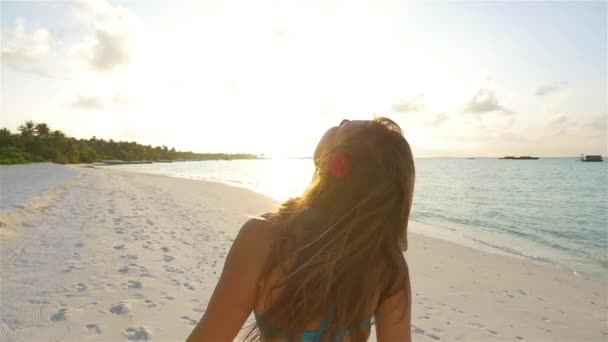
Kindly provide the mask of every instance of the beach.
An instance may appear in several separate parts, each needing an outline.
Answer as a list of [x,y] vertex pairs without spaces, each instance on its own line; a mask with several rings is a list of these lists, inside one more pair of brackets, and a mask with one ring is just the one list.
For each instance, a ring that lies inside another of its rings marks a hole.
[[[18,206],[0,213],[0,301],[0,341],[58,340],[143,340],[176,341],[185,339],[204,311],[221,271],[224,259],[239,228],[249,218],[274,209],[277,201],[253,191],[218,183],[104,169],[72,167],[77,172],[73,177]],[[534,264],[529,261],[485,252],[424,235],[424,226],[414,223],[409,238],[409,249],[405,255],[409,265],[413,291],[412,332],[415,341],[455,340],[600,341],[608,339],[608,295],[605,281],[589,278],[553,267]]]

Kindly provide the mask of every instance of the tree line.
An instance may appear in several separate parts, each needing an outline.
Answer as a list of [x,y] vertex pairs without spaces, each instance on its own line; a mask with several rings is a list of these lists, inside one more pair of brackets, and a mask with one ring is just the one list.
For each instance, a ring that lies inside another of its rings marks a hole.
[[248,154],[201,153],[179,151],[165,146],[156,146],[144,145],[133,142],[106,140],[93,137],[89,139],[78,139],[68,136],[59,130],[52,130],[48,124],[28,121],[20,125],[17,132],[13,133],[7,128],[0,128],[0,164],[16,164],[48,161],[61,164],[72,163],[91,163],[106,160],[141,161],[176,160],[211,160],[234,159],[256,159],[256,155]]

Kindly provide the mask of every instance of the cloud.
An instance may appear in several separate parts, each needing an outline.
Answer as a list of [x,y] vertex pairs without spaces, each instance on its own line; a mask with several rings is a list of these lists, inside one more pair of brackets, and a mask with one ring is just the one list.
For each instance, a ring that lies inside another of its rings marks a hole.
[[54,39],[50,32],[45,28],[27,29],[25,20],[22,18],[16,18],[13,30],[7,32],[2,35],[2,44],[1,55],[2,63],[21,71],[30,72],[48,77],[48,73],[42,64],[46,58],[51,52],[54,45]]
[[564,89],[565,85],[560,83],[553,83],[551,84],[545,85],[540,87],[535,91],[535,95],[538,96],[543,96],[560,91]]
[[94,30],[94,34],[87,40],[75,46],[71,49],[71,53],[77,56],[85,62],[91,69],[102,72],[110,71],[120,66],[126,65],[131,63],[133,59],[133,34],[136,21],[135,15],[130,11],[119,6],[113,6],[105,1],[85,1],[83,2],[75,2],[74,9],[77,16],[84,22],[88,20],[93,22]]
[[569,120],[567,116],[563,114],[558,114],[551,118],[552,119],[548,122],[548,126],[556,127],[560,127],[564,126],[569,123]]
[[555,136],[564,135],[573,128],[579,126],[577,122],[570,120],[570,117],[562,113],[560,113],[550,118],[546,125],[549,131],[553,131],[556,132],[552,135]]
[[73,108],[94,109],[98,110],[103,109],[107,107],[105,100],[101,97],[97,96],[92,96],[78,95],[75,100],[69,103],[69,106]]
[[608,131],[608,117],[600,115],[595,117],[584,126],[600,132],[604,132]]
[[127,95],[121,94],[117,94],[113,96],[112,101],[115,105],[126,105],[131,104],[135,102],[135,99],[132,97]]
[[422,119],[421,123],[423,127],[430,127],[437,128],[444,124],[449,118],[449,116],[445,113],[444,112],[440,112],[435,115],[425,115]]
[[284,28],[280,27],[276,27],[272,29],[272,33],[280,37],[286,36],[287,35],[287,31]]
[[124,31],[113,32],[103,29],[98,29],[95,34],[96,36],[96,42],[92,49],[89,61],[90,65],[97,70],[104,71],[110,70],[118,66],[130,63],[131,61],[131,53],[129,44],[130,38],[128,32]]
[[480,114],[498,111],[500,111],[506,114],[513,114],[513,111],[505,107],[500,104],[495,92],[489,88],[481,87],[477,92],[470,101],[466,103],[463,109],[464,112],[475,113]]
[[122,94],[115,94],[114,96],[106,98],[106,97],[92,95],[92,96],[83,95],[79,95],[73,100],[68,103],[69,107],[74,108],[92,110],[102,110],[114,106],[127,105],[132,103],[135,101],[132,97]]
[[444,113],[439,113],[434,119],[431,123],[431,124],[433,127],[437,127],[441,126],[444,122],[448,120],[448,116]]
[[416,112],[420,112],[425,110],[425,106],[422,100],[425,95],[421,93],[412,98],[408,100],[403,100],[393,104],[391,110],[394,112],[401,113]]

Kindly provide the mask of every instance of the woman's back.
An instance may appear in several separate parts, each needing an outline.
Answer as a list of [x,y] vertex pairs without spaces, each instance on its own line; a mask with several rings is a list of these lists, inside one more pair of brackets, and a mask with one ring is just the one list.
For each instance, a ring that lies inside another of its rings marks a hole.
[[[260,286],[261,290],[257,297],[254,312],[257,324],[261,333],[261,341],[281,341],[284,337],[276,333],[276,329],[270,324],[268,325],[258,322],[265,311],[274,303],[273,299],[281,296],[283,290],[277,286],[287,275],[284,270],[289,267],[287,260],[285,267],[278,267],[272,270],[262,286]],[[296,337],[296,341],[308,342],[321,341],[330,319],[329,311],[323,316],[317,317],[306,324],[306,329],[303,333]],[[364,335],[366,340],[369,336],[380,297],[379,292],[374,295],[373,305],[367,310],[366,318],[346,329],[341,334],[343,338],[341,341],[350,342],[350,335],[353,330]],[[270,222],[262,220],[253,220],[248,223],[254,226],[253,230],[258,230],[260,234],[256,234],[256,241],[251,241],[251,243],[263,243],[263,241],[274,241],[280,236],[280,232],[277,227],[273,227]],[[266,244],[267,249],[263,251],[262,257],[270,258],[271,252],[271,244]],[[302,244],[306,239],[302,232],[302,241],[297,241],[296,246]],[[261,273],[266,260],[259,264]]]
[[343,121],[340,125],[329,129],[319,143],[314,158],[316,170],[310,185],[301,196],[286,201],[274,212],[249,221],[244,225],[234,242],[225,264],[223,272],[205,314],[191,335],[190,340],[231,341],[253,310],[257,321],[246,334],[246,340],[285,341],[364,341],[368,338],[373,316],[379,341],[409,341],[411,300],[409,274],[402,250],[407,247],[407,225],[412,202],[414,182],[414,166],[412,153],[398,126],[389,119],[380,118],[372,121]]

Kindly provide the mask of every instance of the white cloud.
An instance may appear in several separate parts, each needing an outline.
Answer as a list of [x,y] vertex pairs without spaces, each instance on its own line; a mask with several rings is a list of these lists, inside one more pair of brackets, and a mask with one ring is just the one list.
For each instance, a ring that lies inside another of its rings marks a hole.
[[608,129],[608,117],[604,115],[605,116],[599,116],[594,117],[590,122],[588,122],[585,126],[587,127],[600,132],[605,133]]
[[24,18],[16,18],[13,30],[2,35],[2,46],[1,55],[2,63],[13,67],[21,71],[32,72],[43,75],[47,74],[43,64],[45,59],[50,53],[54,44],[54,40],[50,32],[46,28],[28,29]]
[[441,126],[444,122],[448,120],[449,117],[444,113],[439,113],[433,120],[431,123],[431,124],[433,127],[437,127]]
[[421,112],[425,110],[425,106],[422,100],[423,100],[424,94],[421,93],[408,100],[402,100],[397,102],[393,104],[391,109],[393,112],[400,113],[417,112]]
[[91,109],[99,110],[107,107],[107,104],[103,97],[95,96],[78,95],[74,100],[69,103],[69,106],[74,108]]
[[422,127],[427,127],[438,128],[442,126],[448,121],[450,117],[444,112],[440,112],[433,115],[429,114],[431,113],[425,115],[421,117],[420,123]]
[[92,95],[79,95],[73,100],[68,103],[69,107],[82,109],[95,110],[101,110],[106,109],[113,106],[128,105],[134,102],[133,97],[123,94],[115,94],[114,96],[108,97]]
[[272,29],[272,33],[278,36],[282,37],[286,35],[287,35],[287,30],[285,28],[281,27],[276,27]]
[[94,27],[94,34],[85,41],[73,47],[70,52],[78,57],[93,70],[105,72],[110,71],[120,66],[130,64],[133,59],[133,50],[134,34],[136,23],[136,17],[131,11],[119,6],[113,6],[106,1],[81,1],[74,4],[74,9],[77,16],[84,22],[92,22]]
[[123,94],[115,94],[112,98],[112,102],[117,105],[126,105],[131,104],[135,102],[135,99],[131,96],[130,96]]
[[564,89],[565,85],[561,83],[551,83],[553,84],[549,84],[539,87],[534,93],[538,96],[543,96],[548,95],[552,93],[558,92]]
[[556,127],[560,127],[560,128],[568,124],[569,124],[569,120],[567,116],[564,114],[558,114],[553,117],[552,117],[548,123],[548,126]]
[[463,109],[464,112],[475,113],[480,114],[492,112],[500,111],[506,114],[512,114],[513,112],[509,109],[500,104],[495,92],[493,89],[486,87],[482,87],[476,93],[471,100],[466,103]]

